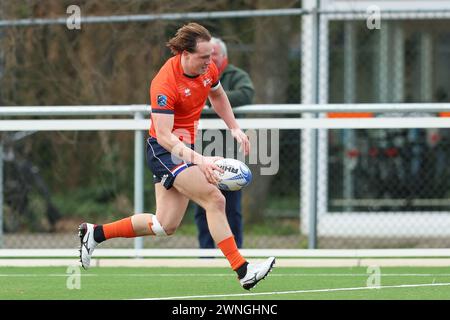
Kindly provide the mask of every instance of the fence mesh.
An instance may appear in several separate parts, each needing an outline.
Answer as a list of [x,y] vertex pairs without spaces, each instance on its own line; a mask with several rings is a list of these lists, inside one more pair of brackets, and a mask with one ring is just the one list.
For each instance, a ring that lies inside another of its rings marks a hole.
[[[353,213],[373,217],[362,225],[354,224],[356,230],[340,237],[319,236],[319,246],[328,248],[355,247],[434,247],[448,246],[447,235],[441,235],[438,229],[425,232],[428,224],[427,219],[447,223],[443,217],[448,210],[448,171],[443,164],[449,156],[448,139],[448,129],[368,129],[362,130],[329,130],[324,136],[326,140],[323,144],[327,154],[327,172],[320,182],[326,184],[326,211],[334,215]],[[332,21],[329,26],[329,102],[339,103],[444,102],[449,102],[449,44],[448,19],[425,19],[382,20],[380,30],[374,32],[366,27],[366,21]],[[423,221],[423,225],[418,224],[397,226],[395,222],[398,217],[412,212],[425,214],[409,218]],[[402,114],[396,113],[374,114],[368,116],[379,117],[381,122],[384,116],[406,117],[411,116],[445,116],[445,114],[416,112]],[[323,234],[335,233],[336,226],[327,226],[322,229]],[[379,229],[386,225],[386,233],[374,234],[371,230]],[[424,213],[437,212],[437,216],[430,216]],[[384,211],[388,216],[376,214]],[[348,221],[350,230],[353,220]]]

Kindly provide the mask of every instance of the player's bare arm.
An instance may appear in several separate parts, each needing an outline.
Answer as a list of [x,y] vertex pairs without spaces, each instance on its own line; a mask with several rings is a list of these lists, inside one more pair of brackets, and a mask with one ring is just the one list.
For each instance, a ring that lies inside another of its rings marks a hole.
[[218,176],[214,173],[214,169],[220,172],[224,171],[213,162],[223,157],[207,157],[200,154],[189,148],[183,143],[179,139],[177,136],[172,133],[174,121],[174,115],[158,114],[154,114],[153,119],[158,138],[157,139],[158,143],[177,157],[187,162],[196,163],[205,175],[208,181],[213,184],[217,184],[219,180]]
[[240,151],[243,150],[245,155],[248,155],[250,150],[250,143],[247,136],[245,134],[240,128],[236,120],[229,101],[227,96],[222,86],[221,87],[220,83],[218,88],[210,91],[209,95],[209,99],[215,112],[223,119],[227,126],[231,131],[232,135],[240,145]]

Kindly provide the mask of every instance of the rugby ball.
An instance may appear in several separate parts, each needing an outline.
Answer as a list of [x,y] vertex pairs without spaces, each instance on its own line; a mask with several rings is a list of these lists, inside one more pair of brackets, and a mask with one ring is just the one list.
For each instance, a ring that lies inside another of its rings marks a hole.
[[216,171],[216,173],[220,179],[218,186],[219,190],[230,191],[236,191],[241,189],[250,184],[252,178],[252,174],[250,170],[246,164],[238,160],[230,158],[219,159],[214,163],[219,167],[225,171],[222,173]]

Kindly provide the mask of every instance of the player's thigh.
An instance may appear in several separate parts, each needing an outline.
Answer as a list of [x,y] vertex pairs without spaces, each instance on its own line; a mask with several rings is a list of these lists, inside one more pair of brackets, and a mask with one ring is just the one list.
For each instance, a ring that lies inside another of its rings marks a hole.
[[182,221],[188,205],[189,199],[173,187],[167,190],[161,183],[155,183],[156,209],[156,216],[158,220],[162,226],[168,229],[176,229]]
[[225,204],[225,199],[219,190],[215,185],[211,184],[207,181],[205,176],[198,166],[191,166],[178,174],[174,182],[173,186],[181,193],[201,206],[205,208],[208,204],[215,203],[221,203]]

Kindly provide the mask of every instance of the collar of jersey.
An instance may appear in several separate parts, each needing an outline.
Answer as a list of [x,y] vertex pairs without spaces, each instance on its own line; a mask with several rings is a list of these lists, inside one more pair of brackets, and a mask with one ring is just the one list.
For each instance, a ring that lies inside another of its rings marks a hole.
[[187,77],[192,79],[195,78],[199,77],[201,75],[194,75],[196,76],[189,75],[183,72],[183,75]]

